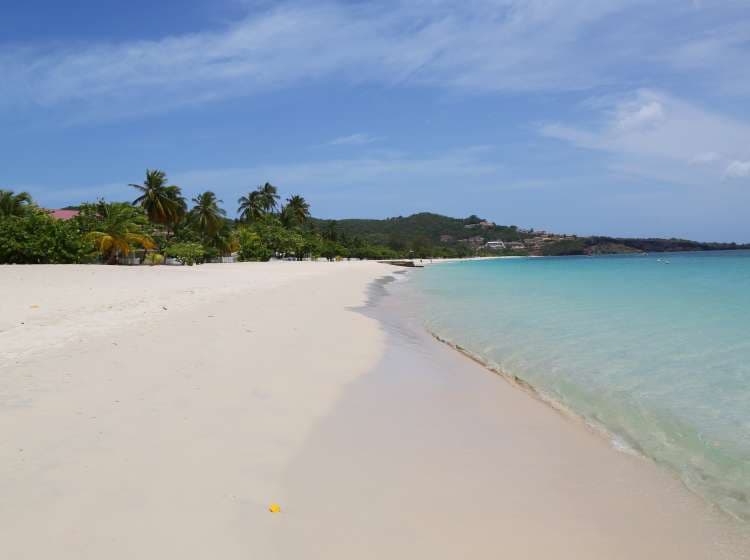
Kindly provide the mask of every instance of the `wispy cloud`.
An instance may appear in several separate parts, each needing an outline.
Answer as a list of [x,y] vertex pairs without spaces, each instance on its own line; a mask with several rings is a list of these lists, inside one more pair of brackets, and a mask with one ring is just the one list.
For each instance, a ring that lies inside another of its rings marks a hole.
[[370,144],[378,140],[378,138],[366,133],[356,133],[349,135],[335,138],[327,144],[333,145],[358,146]]
[[750,177],[750,161],[739,161],[735,160],[735,161],[730,162],[726,169],[726,174],[728,177],[739,178]]
[[[375,155],[346,159],[322,160],[289,164],[281,163],[242,168],[195,170],[172,174],[172,179],[182,186],[189,188],[204,188],[208,185],[222,185],[222,187],[243,190],[253,186],[249,181],[253,178],[268,178],[284,188],[301,188],[314,191],[320,188],[355,188],[366,185],[376,185],[387,178],[403,177],[406,181],[430,177],[473,178],[495,176],[503,167],[490,154],[491,147],[477,146],[458,149],[426,157],[416,157],[407,154]],[[429,182],[424,188],[430,189]]]
[[[68,118],[113,118],[162,111],[292,86],[336,79],[351,84],[374,83],[390,86],[419,85],[469,92],[577,91],[639,79],[645,75],[666,75],[697,87],[701,83],[735,84],[739,91],[750,91],[750,65],[746,65],[750,26],[740,18],[743,2],[687,4],[679,0],[664,0],[656,4],[639,0],[475,0],[460,3],[447,0],[387,0],[380,2],[288,0],[274,3],[253,3],[247,15],[221,29],[166,36],[160,39],[107,42],[5,45],[0,53],[0,112],[25,108],[62,108]],[[649,18],[643,19],[643,7],[648,7]],[[681,28],[673,28],[678,16]]]
[[[278,186],[284,193],[303,192],[308,199],[317,203],[332,200],[351,199],[357,201],[356,208],[360,207],[360,196],[364,191],[377,190],[378,199],[392,199],[396,210],[404,201],[403,193],[408,191],[416,208],[425,207],[434,188],[462,184],[462,190],[453,189],[459,198],[467,189],[485,192],[519,188],[518,181],[509,184],[505,166],[499,160],[499,154],[493,146],[481,145],[464,147],[422,156],[391,152],[372,153],[361,157],[329,159],[284,163],[275,163],[244,167],[173,170],[170,174],[170,181],[181,186],[185,195],[189,198],[206,189],[214,190],[230,210],[237,197],[267,180]],[[42,203],[49,206],[74,204],[82,199],[93,199],[102,195],[110,200],[130,200],[134,195],[128,184],[131,180],[124,179],[119,182],[78,187],[60,187],[47,192]],[[39,185],[18,185],[18,187],[36,193],[48,190]]]
[[[253,13],[223,29],[148,40],[6,47],[0,57],[0,107],[64,107],[69,114],[100,118],[161,111],[279,88],[335,79],[351,83],[372,82],[389,85],[425,85],[471,92],[572,91],[610,83],[618,66],[629,62],[598,53],[619,51],[606,41],[611,16],[640,5],[640,0],[576,0],[475,0],[459,3],[442,0],[391,0],[381,3],[289,1],[267,7],[255,7]],[[601,44],[592,49],[593,37]]]
[[744,159],[750,158],[750,124],[702,108],[664,93],[650,90],[641,90],[600,109],[594,116],[597,124],[585,127],[556,123],[545,124],[541,129],[543,135],[565,141],[578,147],[610,153],[614,158],[612,168],[620,171],[637,169],[639,174],[650,175],[655,178],[680,182],[711,184],[726,175],[736,177],[744,176]]
[[[750,24],[745,13],[744,17],[730,19],[728,23],[701,30],[696,33],[687,33],[676,41],[675,45],[665,50],[661,58],[679,70],[702,74],[706,83],[727,93],[740,94],[750,93],[750,65],[747,64],[748,48],[750,41]],[[747,11],[747,4],[743,7]]]

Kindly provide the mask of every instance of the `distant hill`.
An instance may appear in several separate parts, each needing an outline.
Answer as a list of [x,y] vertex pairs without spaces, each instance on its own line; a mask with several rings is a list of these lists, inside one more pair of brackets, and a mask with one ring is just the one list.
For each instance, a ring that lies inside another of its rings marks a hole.
[[312,219],[312,226],[345,244],[355,242],[387,247],[401,254],[407,254],[410,250],[420,254],[438,254],[437,249],[459,256],[478,254],[557,255],[609,254],[618,253],[749,249],[750,245],[740,245],[733,243],[706,243],[677,239],[664,239],[616,238],[600,236],[580,237],[519,228],[514,225],[498,225],[474,215],[464,218],[455,218],[432,213],[419,213],[410,216],[381,219],[353,219],[331,220]]
[[[500,226],[487,222],[476,216],[460,219],[427,212],[404,217],[397,217],[382,219],[344,219],[335,221],[335,228],[338,234],[351,238],[356,237],[375,244],[387,244],[395,242],[408,244],[416,240],[428,241],[435,244],[451,242],[478,236],[482,236],[489,240],[520,241],[524,236],[516,226]],[[331,221],[314,219],[314,223],[323,230]]]

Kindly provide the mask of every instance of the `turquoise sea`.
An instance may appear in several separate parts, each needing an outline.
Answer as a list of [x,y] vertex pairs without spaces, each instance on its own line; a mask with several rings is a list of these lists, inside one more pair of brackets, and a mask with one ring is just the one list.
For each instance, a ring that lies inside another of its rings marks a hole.
[[750,521],[750,251],[584,257],[524,258],[446,263],[421,269],[408,283],[418,287],[420,313],[431,332],[463,347],[500,372],[517,377],[533,386],[540,394],[574,412],[590,424],[607,431],[615,446],[642,454],[675,471],[687,486],[735,516]]

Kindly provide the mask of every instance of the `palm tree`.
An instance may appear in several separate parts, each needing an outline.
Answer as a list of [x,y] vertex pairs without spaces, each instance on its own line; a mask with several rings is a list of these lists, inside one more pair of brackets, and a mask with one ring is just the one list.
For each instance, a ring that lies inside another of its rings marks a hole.
[[238,199],[240,219],[246,221],[257,221],[269,214],[272,214],[277,207],[279,197],[277,188],[266,181],[265,185],[260,186],[246,195]]
[[12,191],[8,190],[0,190],[0,217],[22,216],[33,203],[33,201],[29,193],[24,191],[16,194]]
[[167,197],[174,202],[174,212],[169,225],[171,225],[173,229],[185,218],[188,212],[186,199],[182,195],[181,188],[175,185],[166,187]]
[[287,199],[286,204],[282,209],[282,221],[288,225],[301,225],[305,223],[310,216],[310,205],[301,195],[294,195]]
[[214,236],[209,239],[207,243],[210,247],[216,248],[222,256],[226,256],[230,255],[234,252],[239,250],[239,240],[237,230],[233,229],[227,220],[222,220],[221,226]]
[[108,264],[116,264],[120,255],[127,256],[131,251],[133,245],[140,245],[146,249],[153,249],[156,245],[151,238],[142,232],[141,225],[138,220],[138,215],[132,206],[122,203],[107,203],[101,202],[97,208],[97,229],[87,233],[88,237],[100,252]]
[[257,221],[262,218],[265,212],[261,198],[261,194],[259,190],[255,190],[238,199],[238,212],[242,221]]
[[151,170],[147,169],[145,182],[141,185],[135,184],[128,185],[143,193],[137,199],[133,201],[133,205],[141,206],[145,211],[150,221],[156,224],[161,224],[169,228],[180,222],[186,213],[186,204],[179,187],[173,185],[168,187],[165,171],[157,170]]
[[207,238],[213,238],[221,228],[224,222],[225,211],[217,205],[223,201],[217,199],[215,194],[211,191],[206,191],[196,196],[192,200],[195,205],[190,212],[190,215],[200,232]]
[[266,213],[272,213],[277,207],[277,203],[280,198],[277,187],[274,186],[267,182],[256,190],[260,193],[261,204]]

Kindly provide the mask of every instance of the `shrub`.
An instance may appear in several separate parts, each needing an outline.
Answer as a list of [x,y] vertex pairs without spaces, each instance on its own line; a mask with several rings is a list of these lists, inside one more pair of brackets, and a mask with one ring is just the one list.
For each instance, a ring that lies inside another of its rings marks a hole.
[[215,247],[204,246],[203,262],[211,262],[217,259],[221,256],[221,252]]
[[204,259],[205,249],[201,244],[192,242],[184,242],[182,243],[175,243],[169,246],[166,251],[166,256],[174,258],[184,265],[191,266],[203,263]]
[[164,256],[158,253],[150,253],[146,255],[145,260],[146,264],[151,266],[163,264],[164,260]]
[[13,264],[62,264],[88,262],[92,257],[89,244],[79,230],[76,222],[72,220],[66,221],[54,219],[44,212],[34,210],[23,216],[12,216],[0,219],[0,263]]
[[239,257],[241,261],[267,261],[273,256],[274,252],[263,240],[258,233],[248,228],[242,228],[239,233]]

